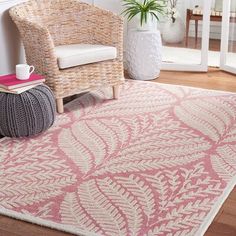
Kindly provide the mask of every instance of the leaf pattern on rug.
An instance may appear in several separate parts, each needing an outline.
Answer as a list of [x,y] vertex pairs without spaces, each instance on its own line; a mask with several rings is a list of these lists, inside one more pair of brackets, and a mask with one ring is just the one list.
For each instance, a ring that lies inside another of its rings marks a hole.
[[36,210],[35,212],[31,212],[25,209],[22,209],[21,213],[26,214],[33,216],[34,216],[46,219],[51,219],[53,216],[51,212],[53,207],[53,202],[50,202],[46,203],[47,204],[41,206],[37,209]]
[[236,156],[235,157],[236,149],[236,145],[223,145],[225,146],[221,146],[216,149],[216,154],[211,156],[211,160],[212,166],[216,172],[220,177],[226,181],[230,181],[232,178],[232,177],[236,176],[236,164],[235,160]]
[[116,208],[117,209],[122,212],[125,217],[127,221],[127,227],[128,233],[126,234],[133,235],[137,235],[141,227],[142,221],[142,213],[141,215],[142,210],[140,206],[134,196],[131,195],[123,186],[112,179],[110,178],[105,178],[101,180],[97,179],[98,185],[101,190],[108,198]]
[[[92,167],[93,164],[92,159],[93,153],[91,153],[89,149],[80,141],[74,136],[73,131],[73,130],[64,129],[59,135],[59,145],[60,147],[63,151],[79,168],[79,169],[82,173],[86,173],[90,171]],[[76,128],[78,126],[75,126],[75,130]]]
[[1,206],[11,209],[21,206],[25,206],[41,202],[46,199],[60,195],[63,193],[62,188],[75,183],[76,177],[67,165],[65,160],[61,159],[56,153],[57,149],[54,145],[51,134],[46,134],[48,135],[38,137],[37,141],[29,138],[26,146],[20,139],[14,139],[11,143],[6,145],[11,147],[11,152],[4,156],[7,157],[2,161],[3,170],[1,174],[0,197]]
[[[147,235],[165,235],[172,230],[173,235],[178,235],[178,230],[183,229],[179,232],[191,232],[193,226],[197,226],[202,218],[205,217],[207,212],[213,204],[210,199],[221,193],[221,185],[219,181],[213,180],[207,176],[207,172],[204,168],[203,162],[195,166],[191,169],[182,168],[174,173],[167,170],[160,173],[160,172],[155,175],[145,175],[147,181],[153,185],[162,195],[158,201],[160,204],[160,208],[158,218],[152,226]],[[193,201],[191,200],[197,196],[199,200]],[[184,181],[180,181],[178,180],[184,177]]]
[[81,205],[77,197],[77,193],[75,192],[73,193],[67,193],[61,205],[60,212],[61,218],[63,223],[74,226],[83,230],[85,229],[92,232],[95,232],[102,235],[103,231],[104,232],[92,218],[85,210]]
[[218,142],[227,131],[230,126],[231,128],[231,120],[234,119],[236,115],[234,111],[235,107],[231,106],[225,101],[222,102],[220,98],[212,98],[211,100],[207,99],[198,99],[183,101],[180,106],[175,106],[175,113],[180,120],[191,127],[201,132],[206,136],[216,142]]
[[[99,189],[95,181],[92,180],[85,183],[81,184],[78,190],[78,196],[79,202],[77,202],[74,197],[73,202],[74,204],[72,209],[72,205],[70,205],[71,211],[69,217],[67,211],[68,207],[62,207],[62,211],[61,213],[65,218],[71,225],[70,218],[73,217],[77,217],[78,222],[80,223],[82,218],[87,221],[83,223],[88,224],[90,217],[92,222],[96,222],[96,227],[90,222],[90,229],[91,230],[98,227],[99,231],[98,232],[102,234],[115,235],[126,235],[127,233],[125,226],[125,220],[123,215],[121,215],[114,205],[110,203],[110,201]],[[130,216],[132,219],[132,212]],[[74,214],[76,210],[76,215]],[[86,226],[87,229],[89,226]],[[85,209],[84,211],[81,209]],[[93,228],[91,229],[91,225]]]
[[222,142],[228,144],[226,143],[234,142],[234,141],[236,138],[236,124],[232,124],[234,125],[229,130],[225,136],[225,137],[222,141]]
[[0,141],[0,211],[9,210],[47,221],[49,225],[54,223],[75,234],[112,236],[116,235],[151,236],[191,236],[203,233],[198,231],[206,222],[210,211],[216,207],[215,203],[222,199],[223,193],[231,188],[231,183],[236,183],[236,94],[144,82],[125,82],[122,88],[122,92],[119,100],[111,100],[111,89],[100,90],[86,94],[66,105],[64,114],[58,117],[54,126],[46,132],[35,137],[22,139],[13,139],[5,138]]
[[134,196],[135,196],[141,206],[143,211],[148,218],[148,219],[152,218],[155,211],[155,198],[151,188],[138,176],[131,174],[130,176],[126,177],[116,177],[115,180],[122,186]]

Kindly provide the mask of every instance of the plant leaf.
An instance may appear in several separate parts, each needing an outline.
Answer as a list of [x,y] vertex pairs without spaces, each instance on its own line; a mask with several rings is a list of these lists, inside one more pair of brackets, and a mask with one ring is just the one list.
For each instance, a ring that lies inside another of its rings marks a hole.
[[123,0],[123,6],[125,9],[120,13],[126,17],[127,17],[128,21],[129,21],[135,16],[139,14],[140,14],[140,21],[141,27],[145,21],[145,23],[147,23],[148,17],[149,14],[157,20],[159,20],[158,14],[163,15],[165,14],[164,8],[166,7],[165,3],[168,1],[164,0],[159,0],[161,1],[155,0],[142,0],[144,1],[140,3],[138,0]]

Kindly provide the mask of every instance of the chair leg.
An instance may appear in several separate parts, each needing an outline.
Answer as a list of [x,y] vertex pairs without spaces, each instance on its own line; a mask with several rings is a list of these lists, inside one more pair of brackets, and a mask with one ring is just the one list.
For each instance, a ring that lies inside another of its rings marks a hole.
[[64,107],[63,102],[63,98],[59,98],[61,99],[56,99],[57,108],[57,112],[61,114],[62,113],[64,113]]
[[195,20],[195,47],[197,48],[198,34],[198,20]]
[[117,85],[113,86],[113,97],[114,99],[118,99],[119,98],[120,90],[120,85]]
[[188,8],[187,10],[186,21],[186,40],[185,38],[186,42],[185,40],[185,46],[188,47],[188,41],[189,35],[189,31],[191,16],[191,12]]

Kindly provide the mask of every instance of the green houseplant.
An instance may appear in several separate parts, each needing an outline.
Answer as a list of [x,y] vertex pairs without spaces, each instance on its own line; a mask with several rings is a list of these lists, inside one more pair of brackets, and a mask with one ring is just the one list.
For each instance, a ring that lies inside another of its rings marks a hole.
[[122,0],[123,2],[124,11],[122,13],[126,18],[127,16],[128,21],[132,20],[135,17],[139,17],[139,23],[141,27],[141,29],[148,29],[148,25],[150,21],[155,19],[159,22],[159,15],[164,15],[165,11],[164,10],[166,6],[165,4],[166,0]]

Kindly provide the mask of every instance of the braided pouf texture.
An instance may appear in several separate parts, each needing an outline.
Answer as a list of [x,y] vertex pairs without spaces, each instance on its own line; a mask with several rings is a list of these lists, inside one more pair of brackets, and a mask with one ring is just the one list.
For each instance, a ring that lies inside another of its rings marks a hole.
[[36,87],[22,93],[18,94],[0,93],[0,135],[8,137],[27,137],[38,134],[46,130],[52,126],[54,122],[56,113],[56,108],[54,96],[50,88],[45,85],[38,85]]

